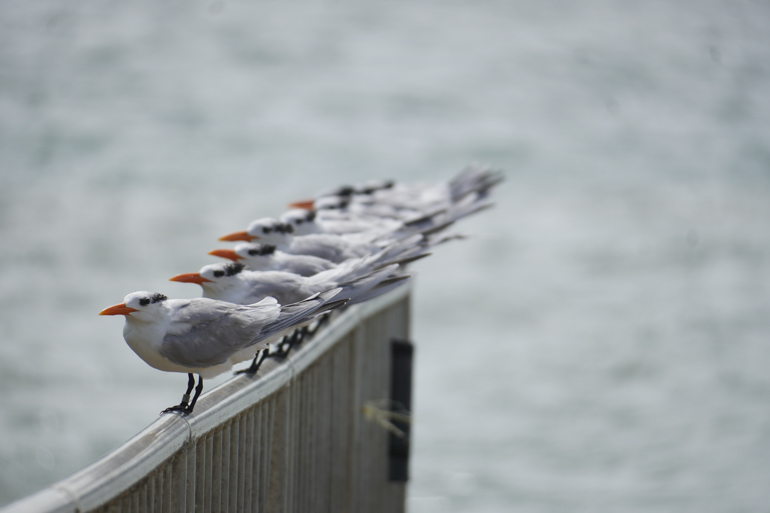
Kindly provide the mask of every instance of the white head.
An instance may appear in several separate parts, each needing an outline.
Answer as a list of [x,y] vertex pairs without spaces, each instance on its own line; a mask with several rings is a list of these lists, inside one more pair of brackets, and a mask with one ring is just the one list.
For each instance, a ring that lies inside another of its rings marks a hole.
[[276,246],[267,244],[253,243],[242,243],[237,245],[233,248],[233,252],[242,259],[248,262],[256,260],[269,260],[275,254]]
[[290,224],[284,223],[273,218],[263,218],[254,221],[248,226],[247,233],[252,237],[257,239],[261,242],[272,245],[288,243],[292,236],[295,228]]
[[315,210],[340,210],[344,211],[348,206],[350,202],[350,197],[342,196],[325,196],[315,200],[314,204]]
[[177,275],[169,280],[172,281],[186,283],[195,283],[201,285],[204,290],[204,297],[218,297],[238,280],[238,276],[245,267],[243,264],[235,262],[213,264],[202,267],[198,273],[189,273]]
[[169,298],[160,293],[145,291],[137,291],[125,296],[123,303],[111,306],[103,310],[99,315],[125,315],[127,321],[153,322],[159,320],[166,314],[164,302]]
[[322,232],[315,221],[316,217],[316,213],[314,210],[304,209],[293,209],[284,213],[280,219],[283,223],[291,225],[294,229],[294,235],[305,235]]

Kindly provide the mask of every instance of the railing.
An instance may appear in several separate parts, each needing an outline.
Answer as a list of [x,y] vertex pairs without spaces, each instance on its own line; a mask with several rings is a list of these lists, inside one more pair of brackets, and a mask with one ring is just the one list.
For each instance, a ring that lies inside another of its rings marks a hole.
[[364,405],[390,400],[392,389],[403,397],[403,385],[390,382],[394,367],[406,368],[400,363],[391,368],[394,350],[397,362],[404,359],[403,341],[409,336],[409,290],[406,285],[371,301],[349,308],[283,362],[266,361],[256,377],[237,376],[202,396],[191,416],[165,414],[138,435],[102,459],[46,489],[1,509],[1,513],[42,512],[49,513],[82,512],[346,512],[388,513],[404,511],[405,487],[403,437],[393,450],[391,438],[395,437],[380,425],[364,418]]

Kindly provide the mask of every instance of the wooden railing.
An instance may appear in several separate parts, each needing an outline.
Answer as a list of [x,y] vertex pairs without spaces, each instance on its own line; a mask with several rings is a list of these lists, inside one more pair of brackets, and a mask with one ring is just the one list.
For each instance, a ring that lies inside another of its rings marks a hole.
[[410,344],[403,342],[409,338],[409,286],[403,286],[372,301],[348,308],[281,363],[268,358],[256,377],[239,375],[200,397],[193,415],[165,414],[131,440],[93,464],[35,494],[1,509],[1,513],[42,512],[166,512],[391,513],[404,511],[408,438],[390,433],[384,424],[366,420],[365,405],[392,404],[394,390],[400,403],[409,402],[411,371]]

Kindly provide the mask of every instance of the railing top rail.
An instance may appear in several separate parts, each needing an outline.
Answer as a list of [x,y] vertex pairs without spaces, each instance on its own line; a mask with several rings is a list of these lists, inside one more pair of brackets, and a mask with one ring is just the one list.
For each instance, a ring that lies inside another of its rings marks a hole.
[[411,288],[407,284],[377,298],[348,308],[319,333],[312,341],[306,344],[281,363],[265,362],[264,368],[267,372],[256,377],[243,374],[236,376],[201,396],[194,413],[185,417],[175,414],[163,415],[134,437],[100,459],[68,477],[34,494],[0,509],[0,513],[72,513],[94,509],[127,490],[191,441],[199,438],[237,415],[248,407],[290,384],[295,375],[310,365],[340,339],[356,327],[361,321],[401,300],[409,294]]

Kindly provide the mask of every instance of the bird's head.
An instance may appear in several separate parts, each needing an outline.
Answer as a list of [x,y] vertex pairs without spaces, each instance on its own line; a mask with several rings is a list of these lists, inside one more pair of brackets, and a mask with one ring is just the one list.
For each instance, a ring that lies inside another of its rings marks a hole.
[[327,196],[315,200],[314,205],[316,210],[345,210],[348,206],[351,200],[349,196]]
[[246,266],[237,262],[211,264],[203,267],[196,273],[187,273],[178,275],[170,278],[170,281],[185,283],[195,283],[201,285],[205,291],[219,291],[225,287],[232,283],[233,277],[239,274]]
[[99,315],[125,315],[126,319],[147,320],[153,320],[162,310],[162,303],[168,299],[164,294],[146,291],[138,291],[127,295],[122,303],[111,306],[101,311]]
[[252,242],[257,239],[268,244],[279,244],[287,242],[288,238],[293,234],[294,230],[293,226],[273,218],[263,218],[254,221],[250,224],[246,231],[229,234],[220,238],[219,240],[226,241],[239,241]]
[[267,244],[255,243],[242,243],[235,246],[232,250],[224,249],[219,249],[209,252],[210,255],[226,258],[236,262],[240,260],[247,260],[275,254],[276,246]]
[[377,192],[377,191],[389,189],[393,187],[395,183],[393,180],[374,180],[376,181],[371,181],[357,187],[355,191],[359,194],[371,195]]
[[284,223],[290,225],[294,228],[294,235],[305,235],[319,232],[318,226],[315,222],[316,214],[315,210],[305,209],[293,209],[282,214],[280,220]]
[[266,257],[274,254],[276,250],[276,246],[267,244],[251,243],[237,245],[234,249],[236,253],[244,258]]

